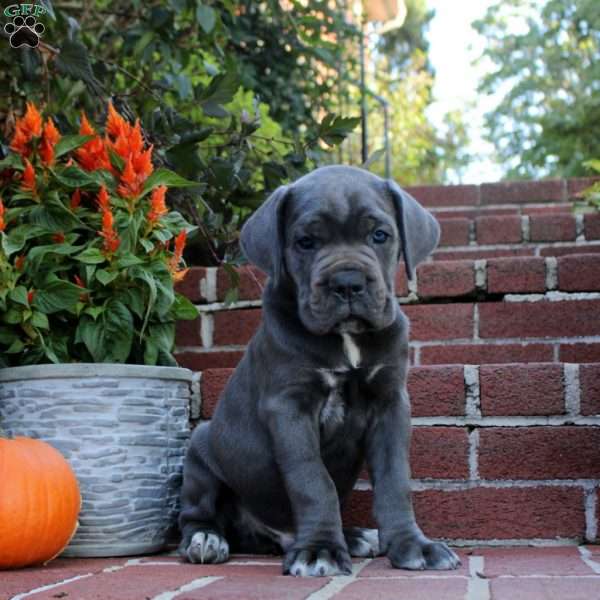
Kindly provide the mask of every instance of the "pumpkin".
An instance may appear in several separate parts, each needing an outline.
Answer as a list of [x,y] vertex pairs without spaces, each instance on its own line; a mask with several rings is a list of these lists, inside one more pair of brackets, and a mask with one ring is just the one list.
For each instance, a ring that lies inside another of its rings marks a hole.
[[57,450],[43,441],[22,437],[11,439],[0,438],[0,569],[16,568],[48,562],[59,554],[71,540],[77,528],[77,519],[81,506],[81,498],[76,478],[69,464]]

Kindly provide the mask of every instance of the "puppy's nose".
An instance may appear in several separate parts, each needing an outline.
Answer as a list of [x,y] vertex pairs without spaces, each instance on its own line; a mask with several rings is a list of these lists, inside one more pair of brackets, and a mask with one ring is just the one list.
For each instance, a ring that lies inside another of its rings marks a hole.
[[359,296],[364,293],[366,285],[366,278],[364,274],[356,270],[341,270],[332,274],[329,280],[329,287],[332,293],[344,301],[349,301]]

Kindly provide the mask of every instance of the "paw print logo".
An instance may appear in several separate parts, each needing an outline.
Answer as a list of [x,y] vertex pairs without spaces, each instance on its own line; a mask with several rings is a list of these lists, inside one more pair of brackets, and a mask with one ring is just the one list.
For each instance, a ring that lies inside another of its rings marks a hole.
[[4,31],[9,36],[10,45],[14,48],[18,48],[22,46],[27,46],[34,49],[38,46],[40,37],[42,36],[45,30],[44,25],[33,16],[30,15],[25,18],[21,16],[16,16],[12,21],[4,25]]

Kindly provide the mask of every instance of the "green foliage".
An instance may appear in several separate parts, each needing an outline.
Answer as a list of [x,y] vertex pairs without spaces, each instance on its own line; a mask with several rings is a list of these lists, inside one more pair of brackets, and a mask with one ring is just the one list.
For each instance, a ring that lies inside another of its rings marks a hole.
[[576,176],[585,174],[584,160],[600,154],[600,92],[598,88],[600,77],[600,4],[595,0],[501,0],[490,6],[484,18],[472,24],[488,43],[481,59],[493,65],[478,89],[482,94],[498,94],[502,100],[486,118],[488,137],[495,145],[509,177]]
[[[52,362],[122,362],[144,364],[176,365],[172,355],[176,320],[197,318],[197,310],[188,300],[174,291],[174,282],[184,275],[179,265],[186,235],[196,230],[178,212],[168,211],[160,202],[161,186],[186,186],[195,184],[164,168],[156,170],[148,178],[148,169],[138,173],[141,186],[137,194],[126,194],[121,186],[132,179],[123,168],[85,170],[81,163],[81,148],[92,141],[92,136],[70,135],[50,144],[54,150],[50,157],[41,153],[47,130],[41,137],[30,129],[20,155],[12,154],[0,163],[0,345],[0,367]],[[138,156],[143,149],[131,138],[122,140],[121,153]]]
[[44,0],[51,12],[42,19],[47,29],[40,45],[36,50],[4,48],[0,55],[0,123],[4,122],[4,140],[0,139],[5,154],[15,118],[19,115],[25,99],[34,101],[56,116],[59,129],[65,131],[76,126],[81,108],[98,120],[104,116],[108,98],[126,116],[140,115],[145,138],[154,145],[155,166],[164,166],[199,185],[174,191],[168,199],[200,229],[193,241],[186,257],[196,264],[214,264],[236,259],[238,232],[243,221],[276,186],[327,160],[327,143],[339,144],[356,121],[341,121],[333,134],[327,120],[340,110],[331,93],[340,78],[334,72],[345,58],[346,39],[353,35],[353,29],[343,23],[342,10],[320,0],[307,3],[291,1],[283,8],[274,0],[265,3],[189,0],[108,2],[75,0],[52,7],[50,0]]
[[[597,181],[582,192],[583,200],[585,204],[599,211],[600,211],[600,181]],[[596,159],[585,161],[584,166],[590,169],[598,176],[600,176],[600,160]]]

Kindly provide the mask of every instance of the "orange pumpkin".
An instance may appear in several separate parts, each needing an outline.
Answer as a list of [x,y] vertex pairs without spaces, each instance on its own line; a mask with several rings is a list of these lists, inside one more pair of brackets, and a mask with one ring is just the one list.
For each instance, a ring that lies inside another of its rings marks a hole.
[[0,569],[16,568],[48,562],[59,554],[71,540],[77,528],[77,519],[81,506],[81,498],[76,478],[69,464],[59,452],[48,444],[39,440],[22,437],[11,439],[0,439]]

